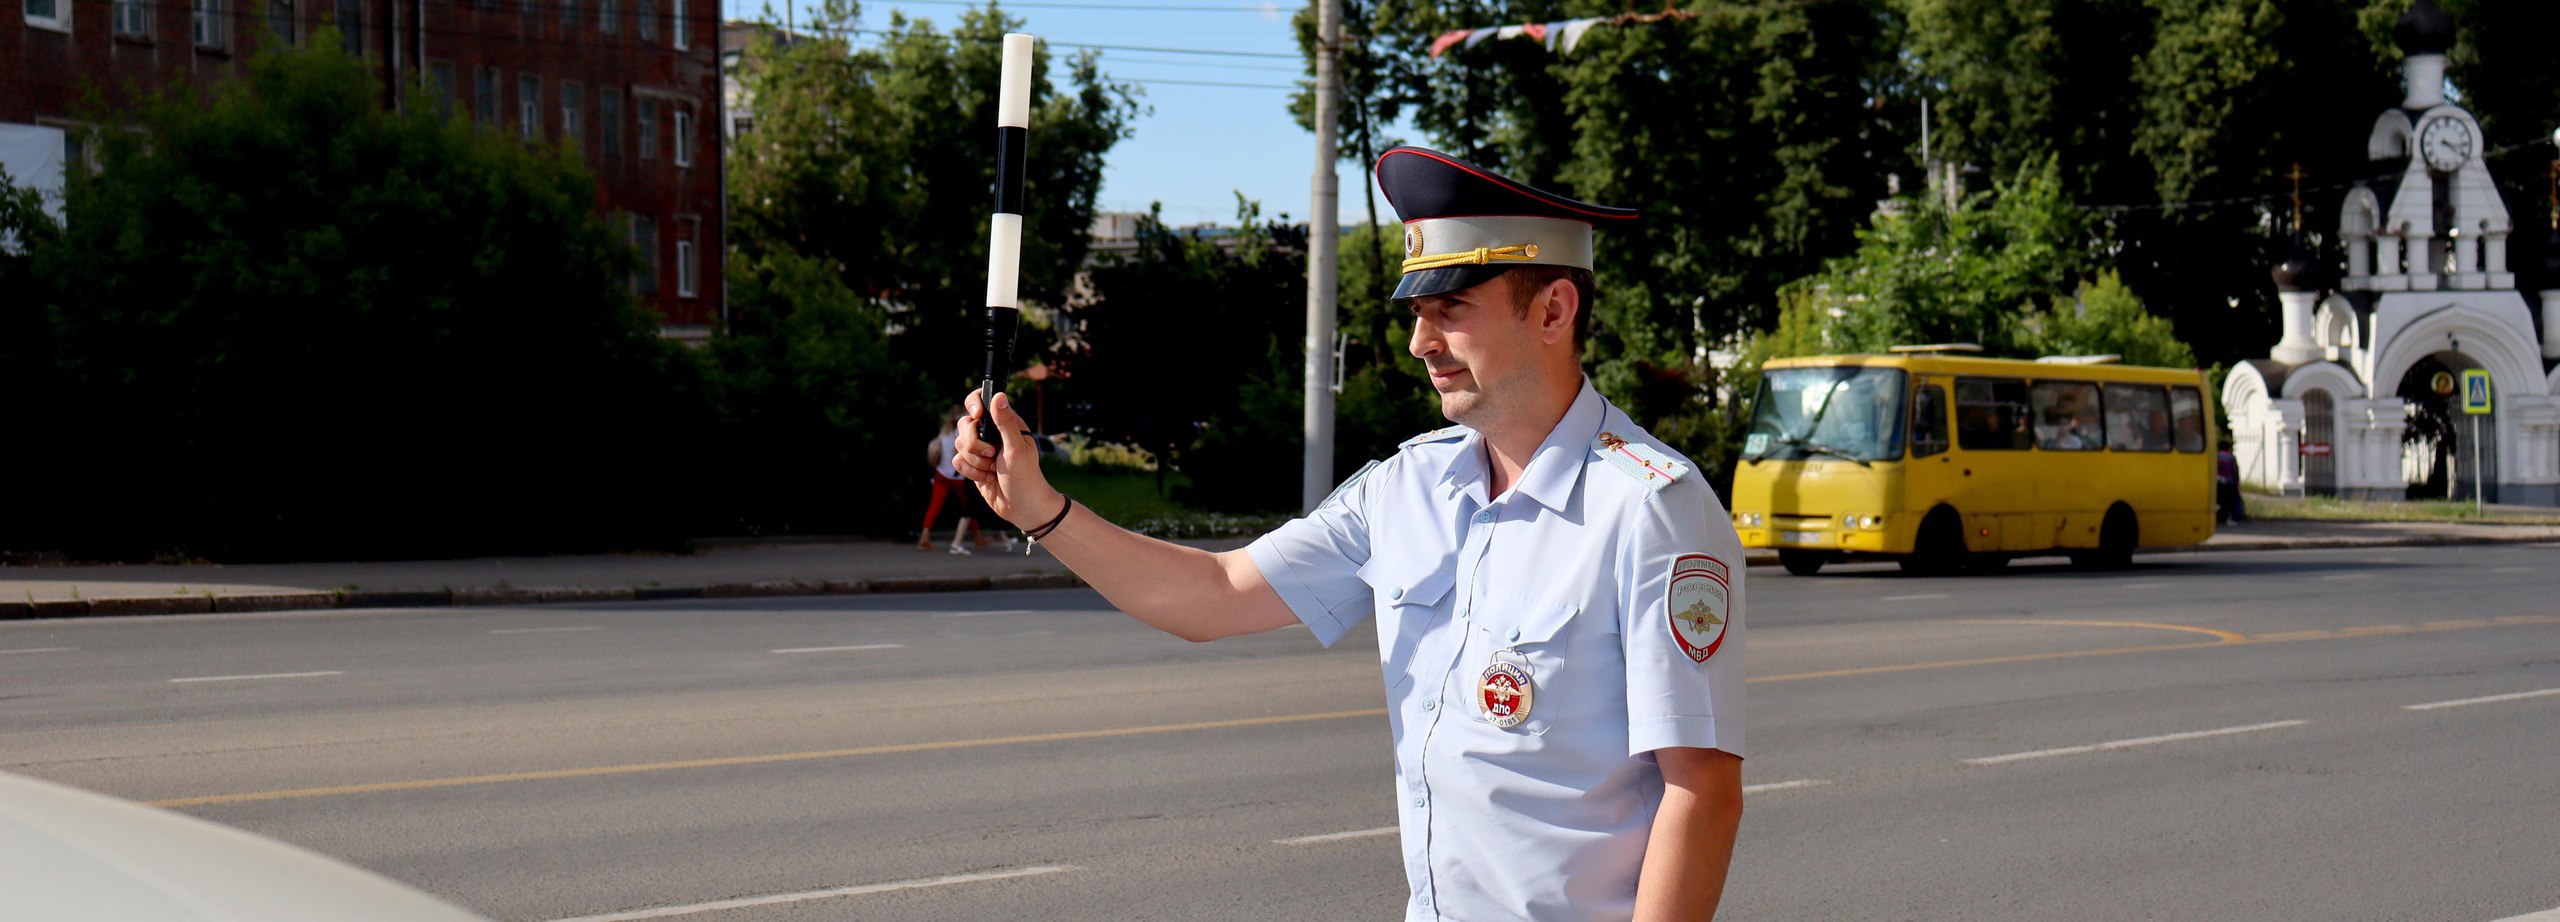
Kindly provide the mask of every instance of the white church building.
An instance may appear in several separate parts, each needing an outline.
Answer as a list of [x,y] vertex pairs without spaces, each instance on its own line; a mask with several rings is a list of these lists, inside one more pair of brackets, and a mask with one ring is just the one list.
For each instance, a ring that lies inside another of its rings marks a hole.
[[[2335,276],[2300,251],[2274,271],[2282,307],[2282,336],[2268,359],[2246,362],[2230,371],[2221,394],[2243,483],[2266,491],[2370,499],[2437,496],[2469,499],[2477,483],[2491,502],[2560,506],[2560,315],[2560,288],[2525,295],[2505,259],[2511,219],[2486,167],[2480,127],[2471,114],[2444,96],[2445,54],[2454,42],[2453,21],[2429,0],[2419,0],[2394,30],[2403,54],[2406,99],[2378,116],[2368,140],[2369,158],[2402,164],[2397,180],[2357,185],[2345,194],[2336,235],[2346,254],[2344,274]],[[2492,384],[2492,414],[2466,418],[2456,382],[2470,369],[2486,369]]]

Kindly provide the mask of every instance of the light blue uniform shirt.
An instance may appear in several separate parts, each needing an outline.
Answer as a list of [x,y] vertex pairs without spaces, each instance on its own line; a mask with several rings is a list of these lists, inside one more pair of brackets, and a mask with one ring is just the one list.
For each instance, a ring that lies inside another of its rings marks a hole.
[[[1632,916],[1638,876],[1664,783],[1651,752],[1664,747],[1712,748],[1743,755],[1743,557],[1728,515],[1695,469],[1659,487],[1610,463],[1604,433],[1688,465],[1602,398],[1588,382],[1509,492],[1490,498],[1486,451],[1478,434],[1459,426],[1415,439],[1318,507],[1249,545],[1250,556],[1295,614],[1328,646],[1374,614],[1395,746],[1396,792],[1409,885],[1408,920],[1612,919]],[[1488,705],[1517,703],[1481,687],[1494,671],[1529,677],[1528,710],[1506,729]]]

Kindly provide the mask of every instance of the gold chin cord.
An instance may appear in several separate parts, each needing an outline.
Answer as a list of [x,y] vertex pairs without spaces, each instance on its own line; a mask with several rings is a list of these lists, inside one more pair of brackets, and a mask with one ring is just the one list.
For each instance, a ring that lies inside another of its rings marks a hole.
[[1538,247],[1535,243],[1494,248],[1481,247],[1461,252],[1417,256],[1403,261],[1402,269],[1404,273],[1461,265],[1484,265],[1496,260],[1517,261],[1532,261],[1538,257]]

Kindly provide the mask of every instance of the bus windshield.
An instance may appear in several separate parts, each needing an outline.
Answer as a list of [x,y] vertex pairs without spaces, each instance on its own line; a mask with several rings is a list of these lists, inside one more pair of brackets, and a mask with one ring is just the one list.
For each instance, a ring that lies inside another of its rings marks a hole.
[[1746,434],[1743,459],[1799,460],[1822,457],[1863,462],[1897,459],[1902,455],[1902,423],[1906,387],[1902,370],[1855,366],[1773,369],[1764,371],[1751,427]]

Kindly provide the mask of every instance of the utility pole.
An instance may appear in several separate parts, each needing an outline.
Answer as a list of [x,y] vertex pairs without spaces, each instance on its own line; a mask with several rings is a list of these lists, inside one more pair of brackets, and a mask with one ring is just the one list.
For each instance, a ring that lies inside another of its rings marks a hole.
[[1307,313],[1305,340],[1304,440],[1302,508],[1311,513],[1331,489],[1336,396],[1332,392],[1337,296],[1338,191],[1336,129],[1340,83],[1337,67],[1340,36],[1340,0],[1319,0],[1314,121],[1316,144],[1309,223]]

